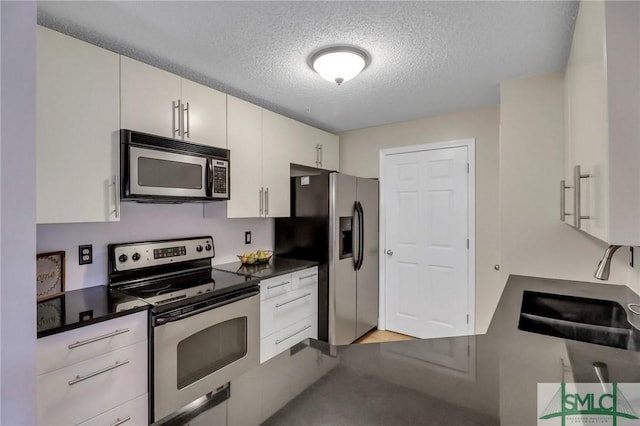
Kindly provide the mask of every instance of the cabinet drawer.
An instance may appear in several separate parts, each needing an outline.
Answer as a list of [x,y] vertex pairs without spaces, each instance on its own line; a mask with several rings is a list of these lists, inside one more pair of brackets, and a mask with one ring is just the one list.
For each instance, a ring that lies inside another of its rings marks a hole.
[[42,374],[86,360],[135,343],[147,340],[147,310],[65,332],[37,339],[37,374]]
[[307,286],[317,286],[318,282],[318,267],[313,267],[292,273],[292,288],[296,289]]
[[276,297],[266,300],[261,303],[261,338],[267,337],[273,333],[297,322],[317,312],[317,287],[306,286],[300,289],[291,291]]
[[308,338],[312,338],[317,339],[317,314],[314,314],[283,329],[278,331],[267,337],[261,340],[261,344],[260,348],[261,354],[260,361],[263,363],[274,356],[288,349],[298,343]]
[[123,404],[95,417],[80,424],[77,426],[114,426],[118,425],[129,426],[148,426],[148,393],[144,395]]
[[37,376],[38,412],[38,424],[47,426],[78,424],[125,402],[147,393],[147,371],[148,367],[147,342],[143,341],[76,364]]
[[266,300],[276,296],[286,293],[292,289],[292,274],[286,274],[280,276],[260,281],[261,293],[261,300]]

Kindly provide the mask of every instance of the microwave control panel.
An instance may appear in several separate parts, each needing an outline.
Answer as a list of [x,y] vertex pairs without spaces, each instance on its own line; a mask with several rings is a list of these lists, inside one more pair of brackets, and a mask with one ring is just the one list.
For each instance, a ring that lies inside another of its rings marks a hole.
[[213,193],[219,195],[227,195],[228,191],[228,181],[229,177],[228,172],[228,163],[224,161],[219,161],[215,160],[213,166]]

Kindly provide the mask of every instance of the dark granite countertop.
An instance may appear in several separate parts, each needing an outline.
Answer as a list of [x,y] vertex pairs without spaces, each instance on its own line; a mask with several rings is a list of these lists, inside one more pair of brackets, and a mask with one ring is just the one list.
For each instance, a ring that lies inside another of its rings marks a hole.
[[[633,410],[640,416],[640,385],[629,391],[629,383],[640,383],[640,352],[538,334],[517,329],[524,290],[616,301],[628,312],[627,303],[639,303],[640,297],[625,286],[585,283],[511,275],[506,285],[487,333],[481,335],[330,347],[323,342],[309,341],[305,350],[317,351],[317,356],[335,362],[335,367],[277,412],[263,424],[269,425],[292,424],[322,425],[328,424],[371,425],[498,425],[509,426],[560,425],[560,417],[538,420],[543,414],[558,407],[560,383],[565,382],[570,390],[570,383],[597,383],[596,389],[603,389],[595,366],[605,366],[609,382],[618,382]],[[284,376],[295,367],[279,360],[262,365],[270,371],[281,368]],[[286,389],[291,383],[282,384],[275,380],[267,384],[270,389]],[[538,402],[538,383],[552,383],[541,394]],[[567,424],[574,422],[578,417],[566,417]],[[630,322],[637,322],[635,313]],[[595,418],[604,421],[612,417]],[[618,411],[627,410],[619,405]]]
[[37,337],[39,338],[104,321],[136,312],[149,309],[150,305],[140,299],[126,295],[116,290],[111,290],[106,286],[96,286],[69,291],[60,296],[42,301],[37,303]]
[[213,266],[214,269],[245,275],[261,279],[265,279],[317,266],[317,262],[293,259],[277,256],[273,256],[267,263],[250,265],[244,265],[238,262],[216,265]]

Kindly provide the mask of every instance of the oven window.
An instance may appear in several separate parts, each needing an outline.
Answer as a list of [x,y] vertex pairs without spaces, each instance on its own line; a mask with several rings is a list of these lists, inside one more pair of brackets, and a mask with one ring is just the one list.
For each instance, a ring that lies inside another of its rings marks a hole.
[[145,157],[138,157],[138,186],[169,188],[202,189],[203,181],[203,170],[201,165],[192,163],[172,161]]
[[247,355],[247,317],[240,317],[211,326],[192,335],[179,343],[177,349],[177,387],[181,389],[219,370]]

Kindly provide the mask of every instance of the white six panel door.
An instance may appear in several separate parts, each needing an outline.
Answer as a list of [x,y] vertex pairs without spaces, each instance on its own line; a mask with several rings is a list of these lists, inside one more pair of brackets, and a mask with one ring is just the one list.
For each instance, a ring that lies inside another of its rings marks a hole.
[[384,168],[386,231],[385,279],[386,285],[386,329],[421,338],[441,337],[468,334],[469,291],[468,218],[469,195],[468,180],[468,148],[464,146],[388,155],[385,159]]

